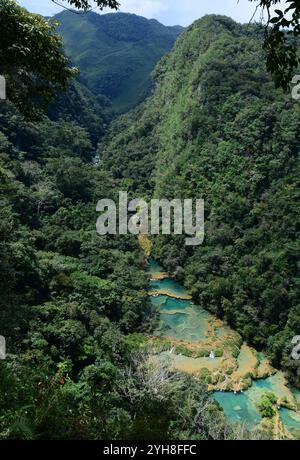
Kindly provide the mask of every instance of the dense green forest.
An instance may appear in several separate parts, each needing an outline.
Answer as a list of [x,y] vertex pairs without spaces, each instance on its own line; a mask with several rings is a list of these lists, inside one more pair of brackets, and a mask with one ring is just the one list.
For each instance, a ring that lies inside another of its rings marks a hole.
[[[229,323],[256,350],[265,350],[276,367],[283,369],[292,384],[300,389],[300,362],[291,358],[292,338],[300,333],[299,277],[300,231],[299,103],[275,86],[265,67],[266,55],[262,48],[266,30],[260,25],[241,25],[224,16],[205,16],[182,33],[180,26],[171,28],[133,15],[119,14],[100,16],[92,12],[85,15],[65,12],[57,16],[69,58],[79,69],[79,76],[61,50],[62,41],[47,20],[28,13],[11,0],[1,0],[0,73],[7,77],[9,100],[0,102],[0,335],[7,339],[7,358],[0,361],[0,440],[15,439],[177,439],[252,439],[270,437],[268,432],[248,431],[243,424],[231,424],[207,389],[207,378],[178,372],[153,357],[149,339],[158,324],[158,310],[149,300],[145,257],[135,236],[100,236],[96,234],[96,202],[102,198],[118,199],[119,190],[126,190],[133,198],[205,198],[206,234],[203,246],[186,247],[183,237],[153,237],[153,256],[189,290],[195,302]],[[262,398],[260,411],[267,419],[276,414],[277,397],[271,393]],[[135,107],[148,93],[148,99],[131,111],[115,119],[113,113]],[[163,55],[155,70],[153,95],[149,73]],[[26,44],[27,39],[35,45],[35,53]]]
[[124,13],[100,15],[92,12],[82,15],[75,14],[69,11],[64,11],[54,17],[60,24],[59,31],[63,37],[67,54],[75,65],[80,68],[80,77],[88,87],[95,95],[102,94],[111,100],[113,110],[117,112],[126,112],[144,99],[151,89],[151,80],[150,75],[158,61],[171,49],[175,41],[182,31],[183,27],[167,27],[154,20],[148,20],[139,16]]
[[[218,439],[239,437],[247,434],[232,427],[209,396],[204,385],[190,377],[177,374],[162,366],[149,366],[145,332],[149,332],[155,317],[147,297],[148,278],[144,271],[144,257],[134,237],[123,238],[99,237],[95,231],[95,204],[100,197],[114,197],[118,192],[112,175],[95,166],[90,160],[95,153],[92,141],[95,131],[89,133],[85,127],[86,123],[94,127],[96,112],[88,112],[91,106],[86,91],[81,92],[82,120],[72,118],[72,101],[75,94],[75,108],[78,101],[75,83],[68,96],[70,114],[65,104],[63,115],[56,121],[45,116],[39,123],[29,123],[9,103],[1,106],[1,302],[0,314],[1,334],[7,338],[8,359],[0,362],[0,439],[156,439],[193,437]],[[208,413],[196,415],[203,405],[211,408]],[[61,111],[59,102],[50,109],[57,114]],[[103,126],[104,111],[97,121],[97,126]],[[179,405],[184,408],[182,414],[177,414]]]
[[290,358],[293,337],[300,334],[300,305],[299,262],[300,250],[299,125],[300,109],[298,103],[280,89],[276,89],[265,69],[265,56],[261,46],[265,31],[261,25],[239,25],[229,18],[217,16],[207,16],[196,22],[180,37],[171,53],[162,60],[155,70],[156,89],[154,95],[142,106],[114,122],[99,151],[103,166],[118,180],[121,188],[127,187],[145,197],[172,198],[205,198],[206,234],[204,245],[197,247],[186,247],[183,238],[162,236],[155,239],[154,255],[189,288],[196,302],[227,321],[231,326],[239,331],[246,341],[260,350],[266,349],[274,364],[286,371],[292,383],[300,387],[300,362]]
[[[218,406],[211,398],[203,382],[149,361],[146,338],[156,321],[155,310],[150,305],[147,294],[148,277],[145,273],[145,259],[135,237],[99,237],[95,233],[96,204],[99,199],[118,196],[120,178],[114,166],[103,162],[100,150],[100,165],[94,162],[97,146],[110,122],[108,99],[100,94],[96,99],[81,81],[73,80],[68,92],[59,93],[47,112],[37,121],[30,121],[10,101],[0,102],[0,292],[0,332],[7,340],[7,358],[0,362],[0,439],[239,439],[252,436],[241,426],[237,427],[229,423]],[[22,32],[34,23],[30,30],[39,32],[42,23],[11,2],[5,1],[7,14],[17,15]],[[147,177],[149,165],[146,158],[141,158],[140,173]],[[128,160],[127,186],[132,192],[136,189],[131,180],[131,164]],[[1,63],[1,70],[11,71]],[[34,59],[30,70],[35,71]]]

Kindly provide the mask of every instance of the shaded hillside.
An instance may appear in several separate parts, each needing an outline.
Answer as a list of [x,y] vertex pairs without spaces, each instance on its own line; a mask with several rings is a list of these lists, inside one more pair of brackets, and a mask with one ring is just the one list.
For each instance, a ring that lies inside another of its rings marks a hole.
[[156,238],[156,254],[169,271],[176,271],[179,277],[192,292],[196,301],[227,321],[242,334],[245,339],[259,349],[267,349],[275,365],[280,365],[289,372],[291,380],[300,386],[300,363],[290,358],[292,337],[300,334],[300,295],[299,272],[300,244],[300,165],[299,156],[300,134],[300,106],[290,96],[274,89],[274,85],[266,73],[261,48],[262,29],[258,26],[242,26],[225,17],[207,16],[196,22],[181,36],[170,55],[163,59],[156,69],[156,90],[153,98],[128,116],[124,116],[115,123],[101,151],[102,162],[120,182],[120,187],[128,187],[136,193],[163,198],[204,198],[206,203],[206,237],[203,246],[187,248],[182,237]]
[[100,15],[92,12],[84,15],[79,15],[68,11],[64,11],[55,17],[61,24],[59,31],[64,39],[67,53],[75,64],[80,68],[81,76],[85,83],[94,94],[102,94],[109,98],[112,102],[114,110],[124,112],[133,107],[144,99],[151,86],[150,74],[161,57],[168,52],[183,29],[179,26],[173,27],[167,27],[154,20],[149,20],[135,15],[121,13]]
[[108,125],[111,120],[110,109],[110,103],[102,94],[95,97],[87,87],[78,80],[74,80],[69,87],[67,92],[58,94],[48,110],[48,116],[53,121],[57,121],[61,119],[75,122],[82,126],[88,133],[94,147],[96,147],[98,142],[104,134]]

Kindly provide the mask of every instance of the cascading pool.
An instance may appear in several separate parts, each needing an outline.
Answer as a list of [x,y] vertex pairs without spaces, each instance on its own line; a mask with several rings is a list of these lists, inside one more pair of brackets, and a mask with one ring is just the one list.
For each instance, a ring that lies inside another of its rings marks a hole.
[[[150,258],[148,270],[151,279],[149,288],[152,304],[160,310],[159,324],[155,333],[156,336],[172,338],[193,344],[205,340],[210,333],[209,324],[214,317],[202,307],[194,305],[184,287],[164,273],[158,263]],[[246,391],[237,393],[226,391],[217,391],[213,392],[214,397],[222,407],[227,417],[234,422],[244,422],[251,429],[261,422],[261,417],[257,405],[265,391],[271,391],[281,398],[291,397],[291,391],[286,385],[283,374],[279,371],[274,375],[267,378],[253,381],[251,387]],[[215,371],[222,361],[218,358],[212,359],[205,357],[193,358],[172,352],[165,352],[160,355],[168,357],[177,369],[188,372],[197,372],[204,368]],[[287,429],[294,435],[300,436],[300,414],[288,409],[280,408],[281,419]],[[243,346],[237,359],[239,370],[247,366],[248,356]],[[225,336],[230,328],[224,324],[214,331],[217,337]],[[300,403],[300,391],[294,389],[293,393],[295,402]]]

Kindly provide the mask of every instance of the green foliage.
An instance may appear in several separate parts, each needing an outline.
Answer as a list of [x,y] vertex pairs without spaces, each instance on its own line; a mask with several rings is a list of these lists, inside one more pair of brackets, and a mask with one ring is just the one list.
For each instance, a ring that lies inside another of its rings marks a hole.
[[57,26],[56,22],[47,21],[41,16],[29,13],[14,1],[8,0],[1,0],[0,5],[1,10],[0,19],[1,36],[0,41],[0,50],[1,74],[5,76],[7,81],[8,98],[25,114],[32,117],[38,113],[40,108],[49,103],[53,98],[56,91],[66,89],[70,77],[76,73],[76,69],[69,67],[69,62],[62,52],[62,40],[55,32]]
[[[161,61],[155,72],[156,89],[153,97],[134,112],[117,120],[104,140],[101,150],[103,164],[123,186],[143,196],[165,198],[204,198],[206,207],[206,237],[203,246],[187,248],[182,237],[160,236],[154,240],[153,255],[160,259],[169,272],[177,272],[180,280],[190,289],[196,302],[223,318],[256,348],[267,350],[275,365],[287,371],[291,382],[299,386],[299,363],[290,358],[292,337],[299,334],[299,226],[299,105],[276,88],[264,69],[264,53],[259,51],[264,37],[264,29],[260,26],[242,26],[225,17],[207,16],[198,21],[180,37],[172,52]],[[237,356],[238,348],[233,343],[232,350]],[[116,160],[121,157],[125,160],[121,163]]]
[[[115,184],[112,176],[96,167],[92,161],[95,155],[95,148],[105,129],[107,101],[101,97],[95,99],[82,83],[74,80],[67,94],[60,93],[50,107],[48,115],[40,117],[40,122],[28,122],[10,102],[2,103],[0,109],[0,287],[1,291],[0,308],[1,334],[6,337],[9,358],[0,364],[0,439],[88,439],[119,438],[131,424],[134,414],[120,389],[122,380],[121,370],[130,363],[130,355],[144,343],[144,335],[153,314],[146,291],[148,280],[143,270],[141,253],[136,239],[132,237],[121,239],[98,237],[95,230],[97,200],[115,194]],[[27,14],[22,10],[21,18]]]
[[189,349],[183,345],[177,345],[175,348],[175,353],[179,355],[181,354],[187,357],[192,357],[193,355],[193,351]]
[[[162,61],[156,71],[157,89],[153,98],[128,116],[117,120],[98,150],[100,164],[92,162],[107,122],[107,100],[101,96],[95,100],[81,82],[73,81],[68,94],[60,93],[46,115],[37,123],[27,121],[9,101],[0,105],[0,333],[6,336],[9,355],[0,365],[0,439],[244,439],[253,436],[231,425],[206,390],[211,378],[205,370],[200,380],[171,371],[167,364],[153,361],[147,353],[145,333],[151,330],[153,311],[147,295],[148,279],[144,272],[144,262],[136,237],[100,237],[95,234],[95,203],[102,198],[115,198],[121,188],[142,196],[205,196],[208,204],[207,240],[204,247],[187,250],[181,239],[158,238],[153,249],[169,269],[175,269],[197,299],[215,313],[225,318],[255,345],[268,347],[274,361],[282,364],[297,382],[299,366],[289,361],[287,340],[299,329],[299,314],[297,273],[298,261],[298,127],[299,109],[275,91],[261,67],[253,74],[261,28],[244,28],[225,17],[208,17],[195,24],[178,42],[173,53]],[[61,41],[54,33],[54,27],[38,16],[30,15],[13,2],[2,1],[6,16],[1,16],[8,41],[0,50],[4,72],[13,80],[16,70],[24,71],[30,80],[18,81],[26,89],[23,100],[16,91],[9,99],[30,115],[40,97],[49,100],[58,87],[63,89],[71,72],[61,52]],[[128,20],[128,29],[120,27],[124,16],[108,17],[106,33],[118,43],[128,41],[128,32],[138,42],[142,33],[153,42],[153,37],[165,38],[169,44],[180,31],[162,29],[155,21],[145,22],[139,30],[140,19]],[[267,393],[261,403],[263,416],[272,416],[277,399]],[[70,0],[69,4],[87,9],[89,2]],[[16,52],[9,56],[8,47],[17,42]],[[92,15],[87,15],[89,24],[99,20]],[[29,35],[34,48],[25,47]],[[102,2],[100,6],[114,6],[115,2]]]
[[212,378],[211,373],[208,369],[204,368],[199,372],[198,378],[199,376],[199,379],[204,381],[205,383],[210,384],[212,383]]
[[216,349],[215,349],[214,353],[216,358],[218,358],[222,357],[224,353],[223,349],[219,348],[218,348]]
[[[62,2],[62,6],[64,2],[69,4],[73,7],[87,11],[91,9],[92,7],[92,3],[88,0],[61,0]],[[108,7],[112,9],[116,9],[117,10],[119,6],[119,3],[115,0],[94,0],[97,5],[101,10],[104,8]]]
[[277,403],[277,399],[274,393],[270,392],[266,392],[262,397],[259,405],[259,409],[262,416],[262,417],[267,418],[273,418],[276,413],[276,411],[274,407]]
[[65,11],[55,17],[60,23],[59,31],[63,37],[67,54],[75,65],[80,68],[81,77],[94,95],[102,94],[111,100],[113,110],[117,112],[124,112],[141,102],[149,92],[151,86],[150,75],[160,58],[170,50],[176,39],[183,29],[179,27],[166,27],[154,20],[150,20],[134,15],[121,13],[100,15],[93,12],[81,15]]
[[[67,92],[59,93],[50,105],[48,109],[48,114],[51,120],[56,121],[63,119],[64,121],[79,125],[87,131],[93,146],[95,148],[99,139],[103,135],[111,117],[108,114],[110,103],[104,96],[100,95],[96,97],[81,83],[77,80],[71,81]],[[83,157],[90,160],[91,151],[89,147]],[[73,133],[72,143],[76,142],[77,138]],[[70,139],[66,139],[65,145],[69,145]],[[59,144],[62,148],[62,143]]]
[[172,372],[167,365],[153,363],[149,358],[145,331],[149,332],[153,311],[147,296],[148,277],[144,273],[141,254],[136,237],[117,238],[96,236],[95,231],[95,204],[98,198],[113,196],[118,189],[118,183],[108,171],[82,160],[81,139],[85,146],[90,135],[79,123],[77,129],[79,137],[72,140],[76,121],[52,121],[45,117],[41,123],[28,123],[8,104],[2,107],[0,146],[0,198],[2,203],[0,225],[0,312],[1,334],[6,335],[9,357],[0,363],[0,439],[66,439],[234,439],[240,436],[208,393],[205,386],[191,377]]
[[[252,1],[258,1],[260,6],[263,10],[267,10],[268,20],[267,19],[266,35],[264,47],[267,51],[267,69],[272,73],[277,87],[281,87],[286,90],[289,88],[292,79],[296,72],[300,62],[299,58],[297,42],[295,38],[300,35],[300,5],[298,1],[290,0],[286,0],[283,5],[280,4],[279,0],[249,0]],[[274,14],[272,10],[273,6],[279,4]],[[282,6],[285,8],[281,9]]]
[[[63,439],[67,440],[82,439],[144,439],[187,439],[210,440],[236,439],[241,436],[237,429],[226,422],[225,416],[207,392],[205,384],[197,382],[194,378],[172,373],[167,367],[150,365],[147,355],[139,354],[135,355],[129,365],[116,366],[104,358],[96,360],[94,364],[86,365],[76,382],[70,376],[71,368],[68,362],[60,361],[51,375],[44,365],[31,369],[25,364],[16,361],[0,362],[0,408],[1,412],[0,423],[0,438],[29,440],[40,439]],[[247,438],[252,436],[246,431],[242,434]],[[179,415],[177,407],[181,408]]]

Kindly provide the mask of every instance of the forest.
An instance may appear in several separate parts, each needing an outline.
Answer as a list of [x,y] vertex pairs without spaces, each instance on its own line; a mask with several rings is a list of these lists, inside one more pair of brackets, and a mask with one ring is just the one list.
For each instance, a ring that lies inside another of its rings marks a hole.
[[[212,401],[203,383],[171,371],[167,368],[149,365],[146,335],[154,325],[156,315],[147,297],[148,278],[144,270],[144,256],[135,237],[98,237],[95,230],[97,200],[102,197],[115,197],[119,184],[111,170],[97,166],[93,161],[97,151],[97,143],[102,138],[111,116],[106,97],[95,98],[83,83],[75,79],[66,93],[58,92],[46,113],[36,110],[35,101],[14,95],[0,105],[1,240],[0,245],[0,315],[1,333],[7,340],[7,358],[0,362],[0,439],[173,439],[186,438],[213,439],[236,438],[239,430],[229,423],[216,403]],[[12,2],[5,0],[0,2],[12,24],[16,17],[26,25],[35,18]],[[44,27],[44,20],[40,16],[35,27]],[[208,411],[200,414],[199,407],[207,407]],[[177,413],[180,404],[183,413]]]
[[[264,439],[264,432],[250,432],[245,425],[231,423],[208,391],[205,379],[176,371],[161,363],[152,363],[148,338],[158,324],[158,312],[149,299],[145,256],[135,236],[100,236],[96,234],[96,202],[103,197],[117,200],[120,189],[140,198],[204,198],[206,205],[206,237],[201,247],[185,247],[184,238],[159,236],[153,239],[153,256],[189,290],[195,302],[226,322],[257,350],[266,352],[273,365],[285,372],[291,384],[300,389],[300,362],[291,359],[292,337],[300,335],[299,274],[300,238],[299,169],[300,105],[273,82],[265,67],[265,52],[262,47],[265,31],[260,25],[241,25],[224,16],[205,16],[184,31],[142,22],[151,39],[159,41],[159,53],[153,53],[150,44],[151,65],[143,67],[141,86],[131,103],[126,97],[128,70],[122,67],[128,56],[122,48],[120,60],[110,75],[105,62],[103,80],[89,78],[95,71],[80,61],[73,63],[72,52],[62,54],[63,39],[58,34],[71,36],[75,29],[66,31],[72,13],[66,11],[60,30],[44,18],[29,13],[14,1],[0,0],[0,28],[5,31],[0,40],[0,74],[6,75],[9,89],[8,99],[0,102],[0,332],[7,340],[7,358],[0,361],[0,440],[84,440],[151,439],[208,440]],[[120,17],[123,29],[111,18],[106,24],[106,34],[114,37],[109,52],[137,26]],[[121,69],[126,82],[121,99],[114,100],[117,83],[110,80]],[[24,44],[24,35],[30,29],[37,52],[35,57]],[[40,64],[48,52],[50,73]],[[265,398],[263,410],[268,410],[273,398]],[[82,73],[72,65],[83,66]],[[119,117],[115,114],[133,108]],[[98,20],[93,14],[88,21]]]
[[[105,166],[121,184],[121,189],[127,182],[134,191],[149,197],[205,199],[206,213],[205,244],[199,247],[187,248],[182,237],[159,236],[154,242],[156,257],[188,287],[195,300],[238,330],[246,341],[259,350],[266,349],[275,366],[284,368],[293,384],[300,385],[300,367],[298,362],[290,358],[293,337],[300,334],[299,275],[299,134],[299,104],[280,89],[276,89],[265,69],[264,56],[258,45],[265,32],[261,26],[242,26],[225,17],[207,16],[196,22],[180,37],[171,54],[161,61],[155,70],[156,89],[154,96],[141,107],[114,122],[101,147],[101,155]],[[127,160],[118,164],[117,159],[121,152]]]

